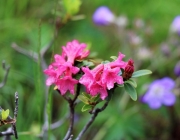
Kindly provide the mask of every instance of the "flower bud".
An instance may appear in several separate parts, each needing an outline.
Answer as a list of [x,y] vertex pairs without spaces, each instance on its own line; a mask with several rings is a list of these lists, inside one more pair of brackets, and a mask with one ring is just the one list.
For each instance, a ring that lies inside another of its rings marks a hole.
[[123,75],[123,79],[124,81],[130,79],[131,78],[134,71],[134,61],[131,59],[130,59],[127,64],[124,71]]

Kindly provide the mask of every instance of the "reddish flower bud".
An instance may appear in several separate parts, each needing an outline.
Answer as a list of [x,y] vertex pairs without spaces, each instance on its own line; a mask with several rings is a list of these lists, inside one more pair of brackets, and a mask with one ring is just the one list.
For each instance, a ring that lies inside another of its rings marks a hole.
[[124,81],[130,79],[131,78],[134,71],[134,61],[131,59],[130,59],[127,64],[124,71],[123,76]]

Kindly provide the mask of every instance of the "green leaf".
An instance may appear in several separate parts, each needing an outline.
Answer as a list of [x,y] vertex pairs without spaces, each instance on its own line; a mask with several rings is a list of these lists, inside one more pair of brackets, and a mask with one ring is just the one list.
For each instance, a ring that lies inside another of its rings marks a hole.
[[88,102],[89,100],[86,96],[82,95],[79,95],[78,98],[80,100],[86,104],[90,104]]
[[96,102],[100,100],[100,95],[98,94],[97,96],[93,96],[90,101],[92,102]]
[[124,84],[117,84],[118,87],[124,87]]
[[133,77],[138,77],[150,74],[151,74],[153,73],[149,70],[138,70],[140,71],[135,71],[132,76]]
[[125,83],[129,83],[130,84],[134,87],[136,88],[137,87],[137,83],[132,79],[128,79],[130,80],[125,81]]
[[84,112],[93,108],[91,107],[93,106],[86,104],[82,107],[81,111]]
[[71,16],[74,15],[79,12],[80,7],[81,3],[81,0],[63,0],[63,3],[67,13],[68,14]]
[[117,58],[117,56],[111,56],[110,58],[114,60],[118,59]]
[[89,99],[92,97],[91,95],[86,93],[87,92],[82,92],[82,95]]
[[127,83],[124,84],[125,91],[129,94],[132,99],[132,100],[136,101],[137,99],[137,94],[135,89],[131,84]]
[[9,109],[5,110],[7,111],[2,110],[1,114],[2,116],[2,120],[6,120],[9,115]]

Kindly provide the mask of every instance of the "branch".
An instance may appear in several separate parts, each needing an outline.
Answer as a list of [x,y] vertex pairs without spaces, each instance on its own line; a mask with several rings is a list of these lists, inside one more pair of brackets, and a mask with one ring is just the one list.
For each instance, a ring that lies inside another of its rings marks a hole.
[[108,107],[109,100],[107,100],[104,105],[100,108],[97,108],[92,111],[93,112],[90,112],[92,115],[90,119],[79,134],[76,139],[76,140],[80,140],[80,139],[82,136],[94,121],[95,119],[98,115],[98,113],[102,112],[105,108],[106,110],[107,105]]
[[24,49],[16,44],[17,43],[12,43],[11,47],[18,52],[26,56],[27,56],[32,59],[36,62],[38,61],[38,54],[32,51],[28,51],[25,49]]
[[[76,102],[75,104],[77,97],[78,97],[80,93],[80,88],[81,86],[78,82],[77,86],[76,93],[73,99],[69,98],[71,97],[63,96],[68,103],[69,104],[70,114],[70,122],[68,130],[63,140],[71,140],[73,136],[72,133],[74,125],[74,113]],[[60,93],[59,89],[58,92]]]
[[14,135],[14,134],[11,127],[9,128],[5,131],[4,132],[0,132],[0,137],[7,136],[9,136]]
[[48,131],[48,129],[54,130],[55,129],[56,129],[62,125],[66,120],[68,118],[68,114],[66,114],[63,118],[58,121],[51,124],[50,127],[51,128],[49,128],[46,126],[44,126],[43,130],[40,135],[37,136],[41,138],[42,138],[44,134],[44,132]]
[[[15,121],[16,120],[18,112],[18,100],[19,96],[18,98],[18,92],[16,92],[15,95],[15,103],[14,116]],[[12,126],[14,133],[16,139],[18,139],[17,131],[16,128],[16,124],[14,123],[13,122]]]
[[55,38],[53,39],[48,43],[50,44],[48,44],[41,49],[40,53],[41,57],[44,57],[45,54],[50,48],[53,44],[55,40]]
[[57,128],[61,126],[65,121],[68,117],[68,114],[67,114],[64,116],[65,117],[56,122],[52,124],[51,123],[50,129],[52,130]]
[[0,84],[0,88],[2,88],[5,84],[7,80],[8,75],[10,68],[9,64],[7,67],[4,60],[2,63],[2,67],[6,72],[3,80]]
[[[15,96],[15,106],[14,115],[14,119],[10,116],[9,115],[6,121],[7,124],[12,124],[12,127],[8,128],[6,131],[2,132],[0,132],[0,137],[3,136],[9,136],[14,135],[17,140],[18,138],[16,127],[16,121],[18,110],[18,94],[16,91]],[[2,109],[1,106],[0,109]]]

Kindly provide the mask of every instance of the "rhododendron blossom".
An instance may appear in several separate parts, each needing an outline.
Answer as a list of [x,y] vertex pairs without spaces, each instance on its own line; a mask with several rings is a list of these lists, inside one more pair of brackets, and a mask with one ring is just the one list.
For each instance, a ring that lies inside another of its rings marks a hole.
[[[63,50],[61,55],[55,54],[54,56],[54,60],[44,72],[48,77],[46,81],[46,85],[49,86],[53,84],[57,87],[61,94],[64,95],[68,90],[72,94],[76,93],[75,92],[74,88],[77,83],[81,84],[85,86],[86,90],[86,92],[92,96],[95,96],[99,94],[102,100],[104,100],[108,95],[108,90],[110,90],[114,88],[116,83],[117,84],[123,84],[124,82],[124,77],[122,77],[122,73],[121,69],[126,70],[126,69],[131,70],[131,76],[134,70],[133,61],[131,60],[125,63],[122,59],[126,56],[125,55],[119,52],[117,59],[111,62],[106,63],[104,64],[100,64],[93,68],[92,70],[88,67],[83,67],[79,68],[75,66],[75,61],[81,61],[86,57],[89,55],[89,50],[85,50],[86,46],[86,44],[84,43],[80,43],[76,40],[71,41],[73,42],[68,42],[67,45],[62,47],[62,51]],[[78,80],[74,78],[80,72],[80,68],[84,74]],[[129,78],[131,77],[130,75]]]
[[85,43],[81,43],[81,44],[76,40],[71,41],[73,42],[68,42],[65,48],[64,46],[62,47],[63,51],[63,55],[64,53],[67,57],[67,62],[69,62],[73,64],[75,60],[81,60],[89,55],[90,51],[89,53],[89,50],[83,50],[85,49],[87,45]]
[[84,51],[85,47],[86,49],[86,45],[85,43],[79,44],[80,43],[76,40],[71,41],[73,42],[68,42],[65,48],[64,46],[63,49],[62,55],[55,54],[54,56],[54,60],[56,60],[50,64],[48,68],[49,69],[44,70],[44,73],[49,76],[48,77],[46,81],[46,85],[49,86],[53,84],[56,85],[56,86],[62,95],[63,95],[69,90],[71,94],[74,94],[74,86],[79,82],[72,76],[78,73],[80,69],[74,65],[75,60],[80,60],[88,56],[89,55],[89,51]]
[[87,67],[82,68],[82,70],[84,73],[84,75],[80,78],[79,82],[85,86],[88,93],[89,93],[93,96],[95,96],[98,94],[100,94],[101,99],[104,100],[108,95],[107,89],[108,90],[109,90],[113,88],[115,83],[122,84],[124,83],[122,76],[119,75],[120,69],[124,69],[126,67],[127,63],[127,62],[122,61],[122,58],[126,55],[119,53],[119,55],[117,59],[115,61],[104,64],[101,64],[97,66],[93,69],[91,70]]

